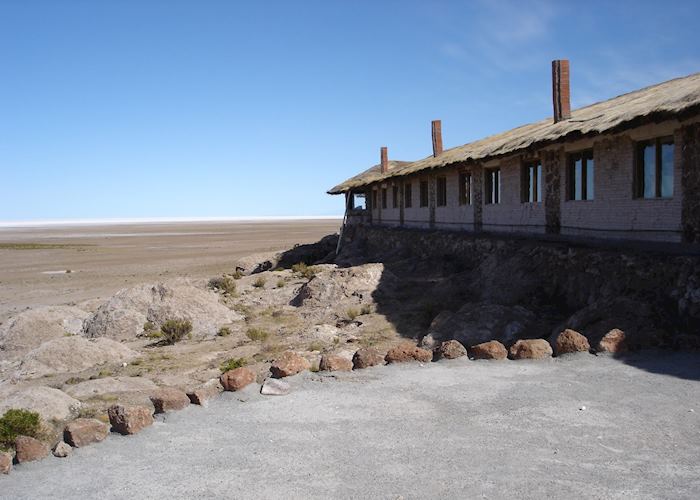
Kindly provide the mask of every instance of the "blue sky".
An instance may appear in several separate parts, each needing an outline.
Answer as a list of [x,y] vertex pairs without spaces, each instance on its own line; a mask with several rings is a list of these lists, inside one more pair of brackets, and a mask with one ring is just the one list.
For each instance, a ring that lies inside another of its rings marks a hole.
[[548,116],[551,112],[550,61],[558,57],[571,59],[572,103],[577,107],[668,79],[700,71],[699,2],[659,1],[576,2],[495,0],[466,2],[416,1],[188,1],[0,0],[0,220],[130,217],[186,217],[272,215],[329,215],[342,213],[342,199],[324,194],[329,187],[378,162],[380,145],[388,145],[390,159],[414,160],[430,155],[430,119],[442,119],[445,147],[452,147]]

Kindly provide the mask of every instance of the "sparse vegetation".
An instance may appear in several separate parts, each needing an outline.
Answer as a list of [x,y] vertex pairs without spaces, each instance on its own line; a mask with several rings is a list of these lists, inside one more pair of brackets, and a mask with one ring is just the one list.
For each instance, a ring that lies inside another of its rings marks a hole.
[[308,346],[308,350],[311,351],[320,351],[324,349],[325,345],[323,342],[319,341],[312,341]]
[[232,278],[236,280],[241,279],[244,275],[241,271],[240,269],[236,269],[231,275]]
[[308,279],[312,279],[315,275],[316,271],[313,266],[308,266],[305,262],[301,262],[294,264],[291,268],[293,272],[299,276]]
[[236,292],[236,284],[234,280],[231,276],[225,275],[220,277],[216,277],[209,280],[208,287],[214,290],[218,291],[227,296],[235,296]]
[[78,377],[69,377],[69,378],[65,380],[64,384],[69,385],[74,385],[85,381],[85,379]]
[[243,358],[232,358],[223,362],[220,366],[220,372],[224,373],[231,370],[242,367],[248,364],[247,359]]
[[354,308],[349,308],[346,312],[347,318],[352,321],[358,316],[359,316],[360,312],[358,309]]
[[370,305],[369,304],[365,304],[361,307],[360,311],[360,315],[364,315],[371,314],[372,310]]
[[246,335],[250,340],[257,341],[265,341],[270,337],[270,333],[268,331],[261,328],[249,328],[246,333]]
[[217,336],[222,337],[226,337],[230,335],[232,333],[230,328],[224,326],[219,329],[217,333]]
[[264,287],[266,283],[266,279],[262,277],[258,277],[253,283],[253,287],[258,288],[262,288]]
[[285,286],[286,283],[284,279],[279,279],[276,284],[277,289],[278,288],[281,288]]
[[191,334],[192,328],[192,323],[188,320],[169,319],[163,323],[161,330],[163,342],[169,345],[175,344]]
[[40,437],[41,429],[41,423],[39,414],[35,412],[22,409],[8,409],[0,419],[0,448],[7,449],[13,447],[16,437],[22,435],[36,438]]
[[150,321],[146,321],[143,326],[143,329],[145,333],[153,331],[157,329],[157,327],[154,323]]

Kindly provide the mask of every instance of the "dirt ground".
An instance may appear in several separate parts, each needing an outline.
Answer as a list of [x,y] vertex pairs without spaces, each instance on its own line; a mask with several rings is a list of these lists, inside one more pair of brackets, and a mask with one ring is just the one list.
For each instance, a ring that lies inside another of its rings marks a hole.
[[107,297],[122,288],[140,283],[175,277],[207,278],[232,270],[231,265],[237,258],[258,252],[287,249],[297,243],[311,243],[339,229],[340,220],[301,220],[299,221],[164,223],[143,224],[66,226],[21,228],[0,228],[0,322],[27,307],[62,304]]

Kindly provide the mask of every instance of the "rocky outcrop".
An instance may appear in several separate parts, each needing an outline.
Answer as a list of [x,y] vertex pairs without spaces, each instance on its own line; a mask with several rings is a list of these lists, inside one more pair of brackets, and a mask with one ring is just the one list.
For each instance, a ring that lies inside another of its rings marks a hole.
[[71,422],[65,427],[63,435],[65,442],[71,446],[76,448],[103,441],[107,436],[109,432],[109,426],[99,420],[92,418],[80,418]]
[[291,376],[311,368],[311,365],[307,359],[291,351],[286,351],[277,359],[273,362],[270,368],[270,372],[274,378],[281,378]]
[[280,258],[280,252],[260,252],[243,257],[238,259],[234,267],[237,272],[244,275],[249,275],[271,270],[277,266]]
[[18,463],[23,463],[33,461],[40,460],[48,456],[50,452],[49,447],[41,441],[32,437],[26,436],[18,436],[15,440],[14,444],[16,453],[15,458]]
[[355,352],[352,359],[354,369],[361,369],[384,364],[384,357],[377,349],[369,347],[371,348],[362,348]]
[[132,406],[114,405],[108,409],[108,414],[111,426],[113,431],[125,435],[129,435],[134,434],[153,424],[153,416],[150,408],[142,406]]
[[385,358],[386,363],[396,363],[412,361],[416,361],[426,363],[431,361],[433,357],[432,352],[416,346],[409,342],[405,342],[387,351]]
[[456,312],[443,311],[432,322],[429,331],[436,339],[445,340],[455,339],[464,345],[474,345],[492,340],[497,340],[505,344],[509,344],[521,338],[525,337],[533,331],[536,319],[535,314],[521,306],[506,306],[488,303],[466,303]]
[[157,385],[149,379],[142,377],[106,377],[104,378],[84,381],[74,385],[67,385],[64,389],[66,393],[75,398],[83,400],[86,399],[124,393],[138,393],[149,394],[157,389]]
[[507,358],[508,352],[504,345],[496,340],[475,345],[470,347],[468,352],[473,359],[483,359],[502,360]]
[[510,358],[515,360],[526,359],[543,359],[551,357],[553,353],[551,346],[545,339],[526,339],[524,340],[519,340],[509,348],[509,354]]
[[184,391],[171,387],[161,387],[151,394],[150,399],[154,406],[155,412],[156,414],[171,411],[175,411],[183,409],[190,405],[190,399]]
[[319,366],[319,371],[327,371],[331,372],[338,371],[352,371],[353,367],[353,362],[345,357],[339,355],[329,354],[324,354],[321,358]]
[[180,279],[153,285],[142,285],[120,291],[105,303],[90,317],[86,320],[84,330],[86,337],[107,337],[120,340],[125,339],[132,339],[143,333],[144,324],[148,321],[159,327],[167,320],[172,319],[188,320],[192,323],[194,335],[214,336],[222,325],[243,319],[240,315],[219,302],[219,296],[212,291],[195,286],[187,280]]
[[60,390],[43,386],[21,388],[7,397],[0,401],[0,415],[4,414],[8,409],[17,408],[37,412],[45,422],[56,421],[66,421],[76,414],[81,407],[81,403]]
[[49,341],[28,353],[22,361],[19,368],[19,376],[24,379],[41,377],[61,373],[70,373],[79,372],[103,364],[128,362],[138,357],[138,353],[119,343],[109,339],[87,339],[80,336],[70,336]]
[[597,345],[597,349],[599,352],[622,353],[628,350],[625,333],[621,330],[617,329],[612,329],[604,335]]
[[63,337],[68,334],[72,335],[81,334],[84,320],[90,315],[81,309],[69,306],[50,306],[36,308],[22,312],[13,317],[5,324],[0,326],[0,359],[14,359],[22,356],[46,342]]
[[557,355],[579,352],[588,352],[590,349],[590,345],[587,338],[579,332],[571,329],[565,329],[556,337],[555,351]]
[[445,358],[443,359],[455,359],[467,355],[467,351],[462,344],[455,340],[451,340],[443,342],[436,348],[435,347],[434,354],[437,359]]
[[246,367],[240,367],[228,371],[222,374],[220,378],[221,386],[222,384],[224,390],[229,391],[238,391],[256,381],[256,375],[252,370]]

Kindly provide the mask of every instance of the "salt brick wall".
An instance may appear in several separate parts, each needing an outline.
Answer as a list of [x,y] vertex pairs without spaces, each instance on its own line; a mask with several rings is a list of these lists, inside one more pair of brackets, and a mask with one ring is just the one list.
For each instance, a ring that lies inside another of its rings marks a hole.
[[459,170],[455,169],[449,169],[451,170],[439,171],[438,176],[445,175],[447,186],[447,206],[436,206],[435,213],[435,226],[439,228],[443,227],[449,229],[473,229],[474,217],[474,210],[473,205],[459,205]]

